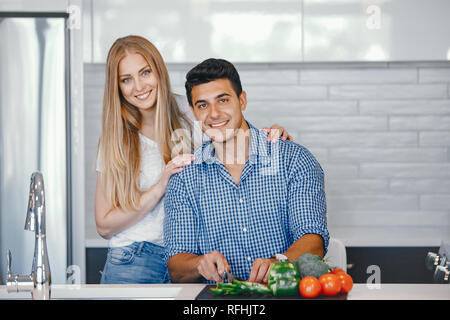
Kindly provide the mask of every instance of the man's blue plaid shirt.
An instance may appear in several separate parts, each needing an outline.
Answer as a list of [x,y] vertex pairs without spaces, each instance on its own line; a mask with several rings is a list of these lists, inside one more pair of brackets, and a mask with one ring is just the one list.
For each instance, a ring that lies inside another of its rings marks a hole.
[[167,247],[166,262],[173,255],[184,252],[200,255],[216,250],[224,255],[231,267],[231,272],[241,279],[248,279],[255,258],[269,258],[276,253],[283,253],[297,240],[306,234],[312,233],[322,236],[326,253],[329,239],[326,218],[326,202],[324,188],[324,175],[321,166],[307,149],[293,142],[280,140],[276,143],[267,142],[267,133],[263,130],[258,130],[250,124],[250,154],[237,185],[221,161],[217,158],[211,141],[206,142],[194,152],[195,160],[180,173],[173,175],[170,180],[166,191],[165,202],[164,242]]

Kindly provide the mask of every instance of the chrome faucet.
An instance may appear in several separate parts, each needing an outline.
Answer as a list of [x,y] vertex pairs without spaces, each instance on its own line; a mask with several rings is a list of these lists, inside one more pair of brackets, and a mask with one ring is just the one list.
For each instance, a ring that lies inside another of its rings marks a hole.
[[8,292],[30,291],[34,300],[46,300],[50,299],[51,291],[51,275],[48,257],[46,241],[46,221],[45,196],[43,175],[39,172],[34,172],[31,177],[30,189],[27,215],[25,223],[25,230],[35,231],[35,247],[31,273],[30,275],[22,275],[12,274],[11,269],[11,253],[8,249],[7,258],[8,268],[7,275],[7,279],[6,283]]

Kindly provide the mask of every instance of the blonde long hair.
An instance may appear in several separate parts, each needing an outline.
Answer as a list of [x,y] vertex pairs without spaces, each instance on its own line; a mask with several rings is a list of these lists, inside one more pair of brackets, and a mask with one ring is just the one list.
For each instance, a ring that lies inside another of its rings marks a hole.
[[[105,86],[103,102],[101,135],[97,151],[100,155],[101,178],[107,199],[113,208],[120,208],[128,210],[136,210],[139,206],[139,202],[141,191],[138,183],[141,161],[139,131],[141,127],[142,117],[138,109],[124,99],[119,87],[118,67],[121,60],[129,53],[137,53],[142,55],[157,78],[158,83],[155,122],[155,135],[164,163],[171,161],[173,150],[180,141],[173,141],[173,133],[183,129],[182,120],[188,126],[189,132],[192,125],[187,118],[179,109],[174,96],[171,90],[168,71],[160,53],[152,43],[143,37],[131,35],[116,40],[110,49],[107,57]],[[188,136],[181,137],[178,133],[178,138],[190,144]]]

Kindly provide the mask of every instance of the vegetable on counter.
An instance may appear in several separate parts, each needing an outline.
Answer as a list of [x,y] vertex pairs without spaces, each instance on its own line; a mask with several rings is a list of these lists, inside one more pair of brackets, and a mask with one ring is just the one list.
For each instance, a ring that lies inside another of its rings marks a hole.
[[343,271],[343,272],[338,273],[337,276],[341,284],[341,293],[346,293],[350,292],[353,286],[353,281],[350,275],[349,275]]
[[315,255],[308,253],[302,255],[295,261],[299,270],[301,280],[299,286],[299,291],[302,296],[306,298],[313,298],[319,296],[319,295],[332,296],[342,293],[346,293],[350,292],[353,286],[353,281],[350,275],[349,275],[342,269],[336,268],[332,269],[323,259],[320,255]]
[[210,290],[217,295],[269,295],[273,292],[266,286],[260,283],[244,281],[234,280],[233,283],[222,283],[218,282],[216,288],[211,288]]
[[300,279],[300,275],[297,266],[292,262],[286,261],[288,262],[276,262],[271,264],[268,276],[268,286],[260,283],[245,281],[234,280],[233,283],[224,283],[218,282],[216,288],[211,288],[210,290],[217,295],[258,295],[289,296],[299,295],[298,287]]
[[301,295],[306,298],[312,298],[316,297],[321,294],[327,296],[334,296],[341,293],[346,293],[350,292],[353,286],[353,281],[350,275],[341,269],[323,275],[319,277],[319,279],[311,276],[305,277],[300,281],[299,290]]
[[216,288],[209,289],[217,295],[243,295],[266,296],[272,295],[276,297],[285,296],[296,296],[300,295],[306,298],[314,298],[320,295],[333,296],[342,293],[346,293],[350,292],[353,286],[353,279],[343,270],[337,268],[333,269],[325,262],[321,256],[307,253],[301,256],[295,261],[290,261],[276,262],[272,263],[269,269],[267,286],[263,284],[254,282],[234,280],[233,283],[224,283],[218,282]]
[[306,277],[304,277],[300,282],[299,286],[299,290],[302,297],[309,298],[314,298],[320,295],[322,288],[320,283],[318,279],[314,277],[310,276]]
[[304,253],[306,254],[302,254],[296,261],[298,266],[299,266],[304,263],[309,262],[322,261],[322,257],[320,255],[316,255],[309,253]]
[[283,262],[276,262],[272,263],[269,270],[268,279],[268,286],[272,292],[273,296],[285,296],[298,295],[298,288],[300,280],[300,276],[298,268],[296,264],[290,261]]
[[319,281],[322,287],[322,293],[327,296],[332,296],[336,295],[340,293],[341,287],[341,283],[336,275],[329,273],[331,274],[326,274],[322,275],[319,279]]
[[338,268],[336,268],[332,270],[331,271],[330,273],[338,275],[340,273],[345,273],[343,274],[347,273],[342,269]]
[[296,261],[297,266],[300,272],[300,277],[302,278],[312,276],[318,279],[321,276],[328,273],[330,271],[330,267],[325,263],[320,255],[314,255],[309,253],[305,253],[299,257]]

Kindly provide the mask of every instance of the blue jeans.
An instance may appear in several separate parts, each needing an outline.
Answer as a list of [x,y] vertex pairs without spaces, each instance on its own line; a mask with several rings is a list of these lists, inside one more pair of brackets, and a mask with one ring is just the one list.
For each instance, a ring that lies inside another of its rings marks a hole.
[[100,282],[103,284],[126,284],[149,283],[169,283],[170,279],[167,267],[163,259],[165,251],[164,247],[148,242],[135,242],[127,246],[121,247],[110,247],[108,250],[107,258]]

